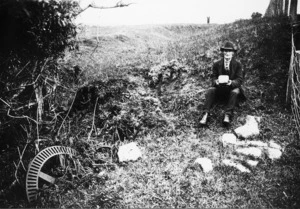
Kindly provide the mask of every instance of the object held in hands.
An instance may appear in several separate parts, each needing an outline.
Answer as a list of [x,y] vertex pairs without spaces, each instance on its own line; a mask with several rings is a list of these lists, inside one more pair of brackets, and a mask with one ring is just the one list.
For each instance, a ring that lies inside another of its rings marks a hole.
[[218,78],[219,84],[227,84],[229,81],[229,76],[227,75],[220,75]]

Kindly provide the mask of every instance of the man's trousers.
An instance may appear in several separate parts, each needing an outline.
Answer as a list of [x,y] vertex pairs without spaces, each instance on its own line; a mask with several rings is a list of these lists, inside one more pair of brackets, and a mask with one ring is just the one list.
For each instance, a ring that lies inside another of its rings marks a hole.
[[204,104],[203,111],[209,113],[212,106],[215,102],[217,100],[226,100],[227,102],[226,108],[225,109],[225,113],[231,115],[232,117],[233,112],[237,102],[238,96],[240,93],[240,89],[238,88],[232,88],[229,86],[219,86],[217,87],[210,87],[207,91],[205,96],[206,98],[206,100]]

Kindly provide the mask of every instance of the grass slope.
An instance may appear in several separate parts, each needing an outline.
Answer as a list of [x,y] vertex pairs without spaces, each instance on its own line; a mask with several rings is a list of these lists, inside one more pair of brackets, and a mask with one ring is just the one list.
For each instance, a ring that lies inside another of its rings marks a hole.
[[[113,77],[134,78],[144,84],[148,82],[145,78],[145,74],[153,67],[160,63],[174,59],[178,60],[191,70],[189,77],[186,81],[190,86],[183,82],[177,91],[172,84],[166,84],[161,96],[159,97],[163,104],[165,114],[174,125],[174,129],[169,129],[162,132],[158,129],[153,129],[145,135],[139,136],[136,140],[143,151],[143,158],[138,161],[119,166],[113,171],[108,173],[107,188],[116,192],[121,199],[117,205],[128,207],[206,207],[210,208],[231,207],[299,207],[299,166],[297,162],[299,158],[299,141],[294,128],[294,122],[289,108],[283,103],[289,58],[289,27],[286,19],[274,19],[243,20],[231,24],[204,26],[193,25],[163,26],[146,26],[123,28],[100,28],[99,33],[100,43],[92,57],[100,63],[96,75],[102,79]],[[222,112],[222,105],[217,105],[208,128],[198,128],[197,124],[204,98],[204,89],[208,87],[208,79],[212,63],[220,56],[219,47],[226,40],[234,41],[240,49],[237,55],[242,62],[246,71],[246,80],[244,85],[248,93],[249,101],[238,108],[232,126],[228,129],[221,126]],[[262,116],[262,121],[260,125],[261,134],[255,139],[266,142],[273,140],[285,148],[281,160],[273,161],[264,156],[259,161],[259,165],[249,174],[244,174],[232,168],[226,167],[221,163],[222,159],[235,157],[233,149],[223,147],[219,141],[220,136],[243,124],[244,118],[247,114]],[[203,173],[199,167],[193,165],[194,160],[199,157],[207,157],[213,160],[214,170],[207,174]],[[95,33],[91,31],[89,38],[82,38],[83,42],[92,41],[92,45],[83,44],[82,48],[86,53],[91,51],[91,46],[95,46]],[[83,65],[89,80],[90,67]],[[184,95],[180,95],[181,90],[185,87],[189,89]],[[188,100],[191,104],[186,106]]]

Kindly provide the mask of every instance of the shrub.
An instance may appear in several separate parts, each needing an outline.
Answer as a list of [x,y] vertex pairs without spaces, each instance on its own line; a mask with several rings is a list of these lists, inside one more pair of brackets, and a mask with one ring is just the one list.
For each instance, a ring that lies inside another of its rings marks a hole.
[[251,18],[254,19],[258,19],[262,17],[262,14],[258,12],[254,12],[253,14],[252,12]]
[[[36,119],[37,96],[46,98],[53,95],[50,95],[58,84],[57,76],[60,72],[58,63],[58,59],[63,57],[67,48],[73,48],[75,44],[76,28],[72,21],[76,14],[77,10],[77,4],[71,1],[57,1],[53,0],[47,1],[31,1],[3,0],[0,6],[0,25],[3,31],[0,36],[0,65],[1,69],[0,90],[1,105],[2,109],[0,118],[1,124],[0,136],[8,131],[7,128],[21,129],[17,126],[27,123],[28,118],[32,118]],[[12,135],[11,142],[21,137]],[[15,117],[8,117],[7,111]],[[21,131],[20,135],[26,134]],[[52,106],[49,103],[48,107]]]

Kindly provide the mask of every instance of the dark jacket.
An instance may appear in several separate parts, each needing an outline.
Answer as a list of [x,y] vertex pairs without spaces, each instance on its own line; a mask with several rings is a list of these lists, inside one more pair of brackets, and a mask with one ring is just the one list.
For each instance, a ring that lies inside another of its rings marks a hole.
[[[246,99],[244,91],[242,88],[242,84],[244,79],[244,72],[241,63],[234,58],[232,58],[229,68],[229,79],[232,80],[231,88],[240,88],[241,92],[240,98],[243,100],[245,100]],[[213,66],[212,70],[213,72],[211,76],[212,84],[212,86],[216,87],[216,83],[215,82],[218,78],[219,75],[226,75],[225,71],[224,62],[224,58],[222,58],[214,63]]]

